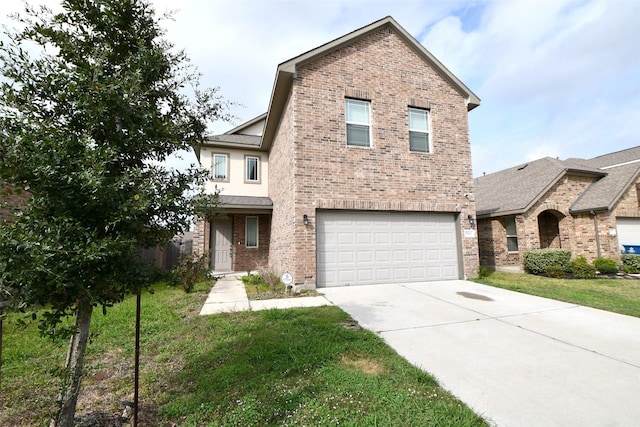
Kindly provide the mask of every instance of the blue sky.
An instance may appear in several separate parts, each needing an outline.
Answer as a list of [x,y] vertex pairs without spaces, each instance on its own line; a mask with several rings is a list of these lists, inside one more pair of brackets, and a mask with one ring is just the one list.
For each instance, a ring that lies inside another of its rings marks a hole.
[[[226,99],[242,104],[231,111],[243,122],[266,111],[277,65],[299,54],[388,15],[395,19],[482,99],[481,105],[469,114],[474,177],[546,156],[587,158],[640,145],[640,44],[636,33],[637,19],[640,15],[640,1],[634,0],[362,0],[181,0],[152,0],[158,11],[175,10],[174,20],[166,23],[168,39],[187,52],[202,74],[204,86],[218,86]],[[21,8],[18,0],[2,0],[0,15]],[[233,124],[216,124],[212,131],[221,133],[231,128]],[[188,152],[182,162],[196,161]]]

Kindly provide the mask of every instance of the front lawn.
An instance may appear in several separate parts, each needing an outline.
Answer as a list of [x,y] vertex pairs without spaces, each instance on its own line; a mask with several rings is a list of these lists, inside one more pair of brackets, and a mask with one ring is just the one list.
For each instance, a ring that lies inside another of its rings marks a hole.
[[[400,357],[376,335],[360,328],[348,315],[336,307],[231,313],[200,317],[198,313],[208,293],[207,284],[198,284],[191,295],[159,283],[152,294],[144,293],[142,301],[141,425],[155,426],[306,425],[353,425],[485,426],[485,421],[437,385],[434,379]],[[66,343],[54,343],[38,337],[35,326],[19,327],[15,314],[4,320],[4,363],[0,397],[0,426],[46,425],[56,396],[57,368],[64,363]],[[77,414],[100,413],[112,417],[122,412],[122,401],[133,399],[133,374],[135,298],[129,298],[103,315],[97,309],[92,324],[92,341],[89,345],[83,386]]]
[[497,271],[489,273],[486,277],[474,279],[476,282],[488,285],[520,292],[558,300],[632,316],[640,317],[640,280],[624,279],[557,279],[533,275],[502,272]]

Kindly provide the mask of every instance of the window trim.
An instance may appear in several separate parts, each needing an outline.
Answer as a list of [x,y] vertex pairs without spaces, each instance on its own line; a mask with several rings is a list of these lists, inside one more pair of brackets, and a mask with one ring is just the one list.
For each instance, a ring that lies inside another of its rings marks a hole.
[[[214,152],[212,155],[212,170],[211,172],[212,180],[218,182],[229,182],[230,178],[230,153]],[[216,178],[215,173],[216,156],[226,156],[226,169],[225,173],[226,177],[224,178]]]
[[[244,183],[249,184],[261,184],[261,157],[256,155],[244,155]],[[249,180],[248,177],[249,168],[248,167],[248,162],[249,158],[257,160],[256,170],[257,180]]]
[[[372,148],[372,131],[371,108],[371,100],[352,98],[345,98],[345,110],[344,114],[345,120],[345,141],[347,147]],[[350,144],[348,136],[349,132],[348,130],[350,125],[359,126],[366,126],[368,129],[368,145]],[[366,123],[362,122],[350,121],[348,117],[348,105],[350,102],[363,104],[367,106],[368,118],[368,122]]]
[[[409,151],[415,153],[421,153],[428,154],[432,153],[431,122],[430,123],[431,115],[429,109],[409,106],[407,110],[408,131],[409,145]],[[426,123],[427,127],[426,131],[422,129],[413,129],[411,126],[411,111],[423,112],[426,116]],[[426,134],[427,140],[427,147],[426,151],[412,149],[411,144],[411,133],[417,133]]]
[[[517,253],[519,252],[519,248],[517,232],[517,225],[516,220],[514,216],[510,216],[505,218],[505,222],[504,223],[507,240],[507,252],[510,253]],[[513,222],[513,226],[515,229],[516,234],[509,234],[508,231],[509,226],[508,222],[512,222],[511,221]],[[515,239],[516,250],[510,250],[509,247],[509,239]]]
[[[258,248],[259,246],[259,217],[255,216],[247,216],[245,219],[245,247],[248,248]],[[249,245],[249,220],[251,219],[255,219],[256,223],[255,236],[255,246]]]

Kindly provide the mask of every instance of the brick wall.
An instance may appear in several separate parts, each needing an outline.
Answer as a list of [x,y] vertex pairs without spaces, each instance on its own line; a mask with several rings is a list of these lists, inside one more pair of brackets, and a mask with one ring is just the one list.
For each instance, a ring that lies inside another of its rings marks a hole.
[[[467,111],[465,98],[427,64],[390,29],[386,27],[299,68],[293,82],[292,93],[270,155],[270,194],[275,204],[271,234],[279,247],[271,246],[271,259],[282,269],[296,264],[295,279],[310,284],[315,283],[315,210],[332,206],[345,206],[341,209],[361,209],[405,211],[424,210],[460,213],[463,228],[471,228],[466,216],[475,215]],[[371,101],[372,148],[346,146],[345,97],[360,97]],[[426,107],[430,109],[432,153],[409,152],[407,110],[409,106]],[[462,247],[465,276],[476,276],[478,264],[477,239],[462,237]],[[305,213],[311,221],[307,228],[301,223]]]
[[274,138],[269,156],[269,195],[273,202],[273,211],[271,225],[271,244],[269,250],[269,266],[279,274],[289,271],[297,277],[291,266],[296,264],[296,250],[294,244],[294,235],[297,227],[295,205],[295,169],[297,160],[294,148],[294,110],[295,100],[289,97],[283,113],[279,127]]
[[[620,260],[619,246],[616,233],[615,216],[640,217],[640,212],[634,183],[630,186],[611,213],[600,211],[595,216],[590,213],[570,214],[569,209],[571,205],[593,181],[592,177],[576,175],[566,175],[557,183],[527,212],[516,217],[517,230],[519,242],[519,254],[515,257],[507,252],[506,232],[501,225],[503,218],[481,219],[478,224],[481,265],[492,267],[511,267],[516,265],[522,267],[522,258],[525,252],[541,248],[540,231],[537,217],[544,212],[551,212],[559,218],[559,235],[551,246],[572,250],[572,257],[585,256],[589,262],[599,256]],[[596,235],[596,220],[598,231]],[[598,242],[600,249],[598,253]]]
[[[233,216],[233,264],[233,271],[254,271],[259,268],[268,266],[270,239],[271,219],[271,215],[265,214],[237,214]],[[245,243],[246,233],[246,216],[258,217],[258,225],[259,229],[258,234],[258,248],[247,248]]]
[[[480,265],[494,269],[505,269],[522,270],[520,256],[520,252],[509,252],[507,245],[507,236],[504,218],[493,218],[489,219],[478,219],[478,238]],[[516,229],[522,231],[523,227],[518,225],[523,223],[523,216],[516,216]],[[518,244],[522,244],[520,236],[518,236]]]

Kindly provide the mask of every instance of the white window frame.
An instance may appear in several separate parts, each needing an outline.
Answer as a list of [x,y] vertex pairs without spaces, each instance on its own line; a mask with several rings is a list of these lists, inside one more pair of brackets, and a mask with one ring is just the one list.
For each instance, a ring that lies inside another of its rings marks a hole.
[[[345,114],[346,132],[345,137],[347,146],[352,147],[357,147],[372,148],[372,138],[371,115],[371,102],[366,100],[362,100],[349,98],[345,98]],[[349,138],[348,138],[350,126],[362,126],[367,128],[368,132],[368,138],[367,145],[356,144],[354,143],[349,143]],[[368,117],[367,118],[367,122],[360,122],[349,120],[349,104],[356,104],[365,105],[367,108]]]
[[[507,237],[507,251],[510,253],[515,253],[519,252],[519,248],[517,232],[517,226],[516,222],[515,217],[506,217],[504,225],[505,225],[505,229]],[[509,240],[515,241],[516,250],[511,250],[509,247]],[[517,234],[509,234],[509,229],[512,222],[515,233]]]
[[[226,153],[213,153],[212,158],[212,170],[211,172],[212,176],[213,181],[229,182],[229,160],[230,156]],[[216,177],[216,157],[225,157],[225,178],[220,178]]]
[[[428,109],[417,108],[413,107],[409,107],[408,110],[409,134],[409,149],[411,152],[424,153],[432,153],[431,140],[430,112]],[[427,144],[426,151],[412,148],[411,141],[411,137],[412,133],[417,134],[421,134],[426,135],[427,140]],[[425,129],[412,128],[411,123],[411,112],[416,112],[423,113],[426,117],[426,124],[427,128]]]
[[[253,216],[247,216],[245,220],[245,246],[248,248],[258,248],[259,244],[259,217]],[[250,245],[249,236],[249,220],[251,219],[255,219],[255,245]]]
[[[261,160],[260,156],[250,155],[245,155],[245,162],[244,160],[245,167],[245,171],[244,178],[245,183],[261,183]],[[256,159],[256,180],[249,179],[249,159]]]

